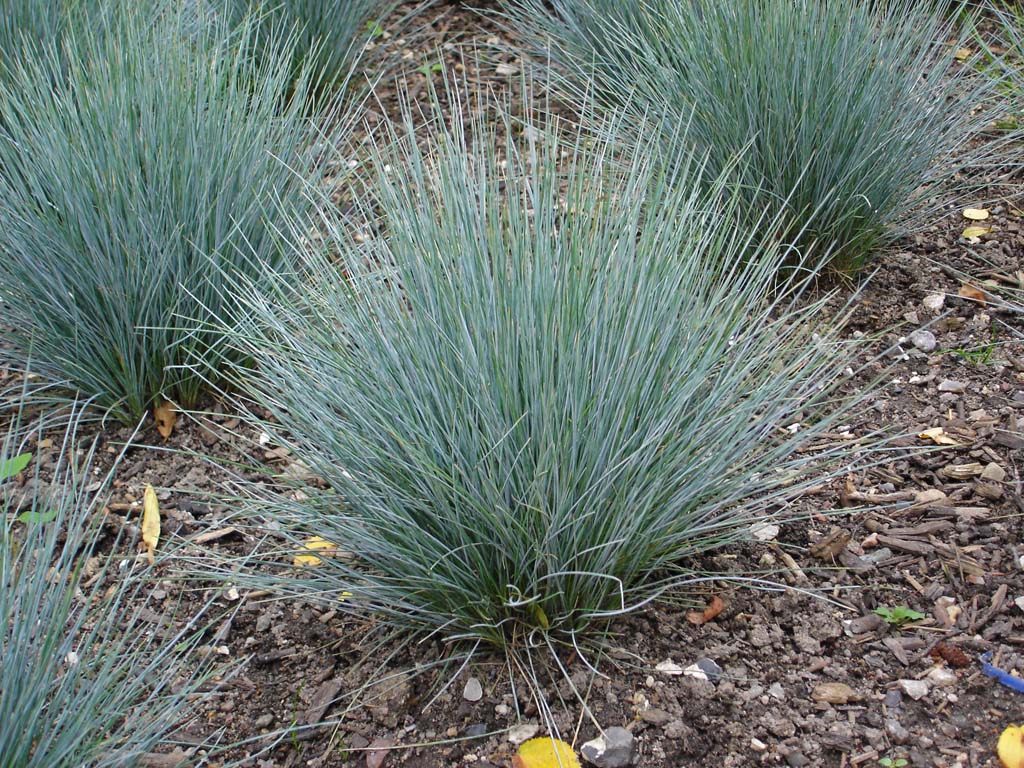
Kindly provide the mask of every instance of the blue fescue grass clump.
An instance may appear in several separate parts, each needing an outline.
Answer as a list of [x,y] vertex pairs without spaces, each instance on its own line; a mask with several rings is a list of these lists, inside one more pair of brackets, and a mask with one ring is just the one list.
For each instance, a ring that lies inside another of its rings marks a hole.
[[54,2],[43,2],[39,0],[5,0],[0,6],[0,78],[4,77],[9,69],[18,65],[25,57],[37,54],[39,49],[62,35],[69,20],[71,8],[83,4],[77,0],[58,0]]
[[[281,273],[273,293],[258,285],[236,287],[245,307],[232,343],[258,363],[248,394],[272,419],[259,425],[332,489],[263,499],[241,513],[249,521],[274,521],[299,548],[306,537],[322,537],[350,554],[316,552],[323,561],[299,575],[265,571],[267,581],[345,610],[374,612],[396,627],[432,633],[443,642],[463,640],[517,651],[545,643],[586,644],[597,626],[692,578],[693,558],[745,535],[751,524],[770,516],[774,503],[799,491],[818,468],[803,451],[837,418],[811,406],[828,394],[847,362],[824,329],[814,301],[799,309],[792,295],[769,292],[779,264],[793,255],[775,241],[763,243],[733,224],[744,197],[726,175],[710,176],[699,158],[667,165],[657,144],[619,142],[619,124],[573,134],[540,117],[523,124],[481,109],[465,140],[461,124],[418,143],[412,130],[376,153],[375,196],[362,199],[363,213],[382,233],[360,245],[330,210],[321,211],[327,254],[304,253],[301,274]],[[506,141],[496,141],[489,118],[504,122]],[[684,153],[685,136],[667,148]]]
[[[39,422],[29,429],[17,414],[0,447],[0,487],[5,513],[0,520],[0,706],[0,768],[133,768],[190,717],[194,698],[208,675],[208,665],[193,658],[199,635],[191,621],[178,630],[164,607],[151,604],[147,597],[152,587],[143,576],[129,542],[104,540],[102,514],[111,476],[96,467],[95,444],[79,434],[79,410],[62,413],[62,424]],[[44,435],[54,441],[56,461],[44,478],[34,448]],[[141,618],[142,609],[158,612],[169,620],[166,628],[155,627]],[[18,482],[19,472],[28,482]]]
[[[1003,52],[997,54],[990,46],[986,46],[990,65],[987,70],[998,81],[1002,112],[998,126],[1012,133],[1012,138],[1019,142],[1024,141],[1024,10],[1018,6],[998,7],[993,8],[997,32],[997,41]],[[1020,163],[1019,148],[1015,160]]]
[[70,384],[121,420],[136,421],[159,397],[192,404],[204,387],[203,376],[181,364],[203,358],[213,372],[223,363],[215,325],[229,300],[216,281],[221,273],[256,276],[256,261],[281,265],[285,255],[274,240],[281,212],[304,204],[303,179],[313,175],[314,130],[299,99],[287,99],[308,82],[287,73],[287,45],[255,63],[247,53],[246,39],[256,34],[250,21],[228,34],[225,23],[196,17],[195,8],[169,3],[154,5],[111,1],[104,4],[102,22],[71,29],[62,46],[25,61],[0,88],[3,117],[0,148],[0,292],[13,341],[22,354],[33,354],[35,373]]
[[294,34],[295,38],[292,53],[292,70],[298,74],[307,68],[311,70],[317,83],[317,91],[324,92],[348,80],[363,45],[381,31],[380,22],[399,3],[395,0],[225,0],[229,17],[237,21],[251,16],[259,19],[260,34],[256,41],[265,50],[271,50],[282,31]]
[[984,99],[987,87],[973,80],[970,68],[954,62],[958,21],[938,8],[918,0],[827,0],[553,0],[554,14],[542,0],[507,0],[506,7],[517,27],[527,29],[555,67],[554,80],[571,91],[589,90],[616,108],[626,105],[672,129],[689,122],[691,139],[717,174],[743,153],[744,208],[755,221],[772,222],[774,213],[785,212],[791,228],[774,234],[806,251],[814,245],[820,258],[841,269],[858,269],[891,239],[921,224],[941,185],[969,162],[960,152],[989,118],[976,108]]

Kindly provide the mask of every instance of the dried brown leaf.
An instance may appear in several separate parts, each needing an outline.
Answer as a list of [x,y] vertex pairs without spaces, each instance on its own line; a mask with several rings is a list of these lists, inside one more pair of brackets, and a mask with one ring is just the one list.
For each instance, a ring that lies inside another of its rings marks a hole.
[[153,415],[159,434],[166,440],[171,436],[177,419],[177,410],[175,405],[169,401],[163,401],[161,404],[154,408]]
[[702,625],[716,618],[724,609],[725,605],[723,600],[716,595],[712,597],[708,605],[701,611],[691,611],[687,613],[687,620],[696,625]]

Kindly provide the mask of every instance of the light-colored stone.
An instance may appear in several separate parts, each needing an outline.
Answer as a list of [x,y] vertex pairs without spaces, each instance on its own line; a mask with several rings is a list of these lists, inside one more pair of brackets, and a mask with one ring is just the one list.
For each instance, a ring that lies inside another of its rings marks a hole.
[[958,678],[955,672],[946,667],[934,667],[925,678],[934,685],[940,687],[955,687],[958,683]]
[[600,768],[624,768],[632,762],[635,751],[635,741],[633,735],[625,729],[620,727],[613,727],[605,730],[603,734],[596,738],[583,744],[580,749],[581,756],[589,763]]
[[483,690],[482,685],[479,679],[475,677],[470,677],[466,682],[463,693],[463,698],[468,701],[473,702],[477,702],[481,700],[483,696]]
[[922,302],[923,307],[933,313],[941,310],[945,301],[945,295],[941,293],[933,293],[925,296]]
[[764,542],[771,541],[777,538],[780,532],[780,527],[774,524],[762,522],[754,523],[750,528],[750,534],[756,540]]
[[933,333],[927,330],[919,329],[910,334],[909,339],[913,346],[919,350],[926,353],[933,351],[937,345],[937,340]]
[[860,698],[856,692],[848,685],[844,683],[834,682],[826,682],[818,685],[812,690],[811,697],[814,700],[836,705],[845,705],[850,701]]
[[527,722],[511,727],[509,730],[506,737],[508,741],[515,745],[518,745],[536,736],[540,729],[539,724],[531,722]]
[[966,386],[964,383],[947,379],[941,382],[938,386],[938,391],[941,393],[950,393],[961,394],[966,391]]
[[927,696],[930,690],[930,685],[926,682],[921,680],[907,679],[902,679],[898,681],[898,685],[901,691],[913,700],[919,700]]
[[666,675],[677,676],[681,675],[685,672],[682,667],[670,659],[666,659],[655,666],[656,671]]
[[683,670],[683,674],[688,677],[692,677],[699,680],[708,681],[710,676],[697,664],[694,664],[687,667]]

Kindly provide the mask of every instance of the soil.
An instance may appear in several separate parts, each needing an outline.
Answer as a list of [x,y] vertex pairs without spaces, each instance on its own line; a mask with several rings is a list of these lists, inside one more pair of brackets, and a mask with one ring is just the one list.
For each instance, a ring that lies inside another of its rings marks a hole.
[[[372,617],[356,620],[325,606],[246,590],[182,581],[170,564],[155,587],[172,606],[184,589],[197,607],[215,590],[224,609],[236,609],[205,648],[221,666],[215,694],[175,736],[190,765],[317,766],[510,766],[518,740],[557,728],[559,737],[579,747],[615,725],[632,734],[636,765],[651,768],[753,766],[996,766],[995,743],[1003,727],[1024,720],[1024,695],[984,673],[980,658],[1024,678],[1024,449],[1024,314],[998,298],[997,287],[1023,289],[1024,217],[1006,200],[988,206],[990,232],[974,243],[960,237],[967,224],[958,206],[878,259],[846,334],[876,336],[875,350],[887,349],[885,382],[848,430],[856,435],[877,427],[901,435],[889,461],[808,493],[776,535],[722,550],[700,565],[723,574],[697,600],[725,604],[717,617],[697,624],[685,606],[659,605],[615,623],[600,677],[566,657],[571,684],[557,676],[545,683],[539,700],[511,684],[503,656],[478,656],[469,666],[420,671],[440,658],[432,644],[405,647],[381,641]],[[197,569],[225,567],[261,543],[230,524],[229,494],[239,481],[264,482],[259,471],[223,469],[218,463],[249,461],[247,446],[260,441],[224,403],[210,402],[202,415],[181,416],[167,441],[149,424],[140,436],[113,426],[99,433],[109,460],[130,440],[116,475],[109,511],[122,525],[134,525],[145,483],[159,487],[166,542]],[[525,61],[511,49],[481,65],[459,55],[464,46],[492,49],[509,36],[456,2],[439,2],[418,19],[418,33],[381,49],[407,60],[437,61],[483,89],[514,87]],[[780,585],[778,592],[753,590],[726,577],[767,570]],[[264,445],[256,458],[281,472],[294,464],[288,454]],[[400,93],[382,87],[375,120],[393,116]],[[222,743],[250,742],[215,757],[201,744],[215,734]],[[427,72],[404,96],[414,102],[425,96]],[[573,686],[587,693],[588,711],[576,702]],[[890,612],[902,606],[914,611],[904,622]],[[351,693],[362,689],[361,704],[350,708]],[[850,512],[826,517],[820,512],[838,507]],[[540,699],[552,703],[547,716],[537,708]],[[167,759],[155,754],[146,763],[159,766]]]

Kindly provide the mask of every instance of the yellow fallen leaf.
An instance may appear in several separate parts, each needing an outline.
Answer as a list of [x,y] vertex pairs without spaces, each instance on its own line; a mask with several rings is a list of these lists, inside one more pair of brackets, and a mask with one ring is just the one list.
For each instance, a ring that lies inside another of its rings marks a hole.
[[[337,548],[335,544],[318,536],[314,536],[309,538],[303,542],[303,547],[308,550],[315,551],[323,551],[326,556],[337,553]],[[321,564],[321,558],[313,554],[296,554],[293,560],[294,566],[315,566]]]
[[1003,768],[1024,768],[1024,727],[1010,725],[1002,733],[997,744],[997,753]]
[[961,236],[966,239],[977,238],[989,233],[991,230],[985,227],[975,225],[967,227],[962,232]]
[[936,427],[924,431],[918,434],[919,438],[933,441],[936,445],[957,445],[957,442],[946,433],[942,427]]
[[955,59],[962,62],[967,60],[971,56],[972,52],[970,48],[962,47],[957,49],[954,55]]
[[177,419],[177,414],[175,405],[169,401],[164,401],[154,409],[153,414],[157,429],[160,435],[166,440],[171,436]]
[[150,564],[154,564],[154,554],[159,540],[161,529],[159,503],[155,491],[151,485],[147,484],[144,491],[144,497],[142,523],[142,539],[147,551]]
[[987,219],[989,216],[989,212],[987,209],[975,208],[967,208],[962,211],[962,214],[965,218],[978,221]]
[[513,760],[513,768],[581,768],[580,764],[570,745],[560,740],[543,737],[528,740],[522,744]]

